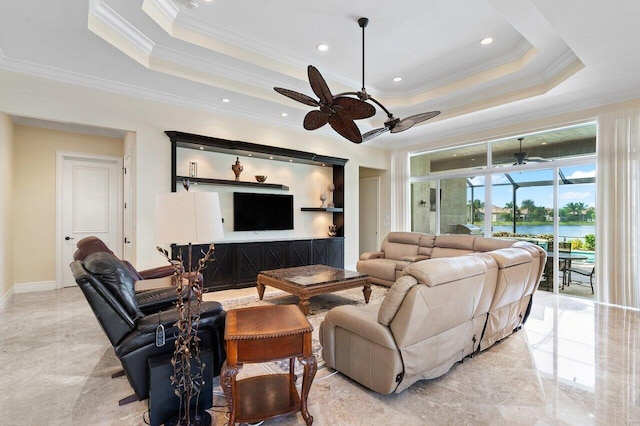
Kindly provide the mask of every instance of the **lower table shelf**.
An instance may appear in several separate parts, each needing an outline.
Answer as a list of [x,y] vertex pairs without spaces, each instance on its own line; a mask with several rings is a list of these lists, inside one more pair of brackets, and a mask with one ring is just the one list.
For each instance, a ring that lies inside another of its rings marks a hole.
[[239,399],[236,414],[236,422],[254,422],[275,416],[285,415],[296,412],[300,410],[300,399],[294,383],[288,374],[272,374],[274,375],[256,376],[236,381],[237,392],[243,396]]

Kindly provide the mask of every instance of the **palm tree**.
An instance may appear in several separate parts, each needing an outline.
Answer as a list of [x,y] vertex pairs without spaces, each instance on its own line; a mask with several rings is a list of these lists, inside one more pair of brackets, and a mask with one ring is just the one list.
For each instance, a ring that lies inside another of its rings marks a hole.
[[527,209],[527,215],[528,217],[532,215],[535,211],[536,210],[536,206],[534,201],[530,199],[526,199],[521,202],[521,209],[523,210]]
[[569,214],[568,220],[575,220],[576,204],[577,203],[570,202],[565,205],[565,208],[568,210]]
[[479,212],[484,209],[484,202],[482,202],[478,199],[476,199],[471,202],[467,204],[470,208],[471,212],[471,222],[473,223],[474,221],[479,219]]
[[517,218],[518,213],[519,214],[517,206],[516,207],[514,212],[514,206],[513,202],[508,202],[504,204],[504,209],[509,211],[509,213],[504,215],[506,220],[511,220],[514,216],[515,214]]
[[585,209],[585,204],[581,202],[576,202],[578,203],[575,203],[576,210],[575,214],[579,216],[582,221],[584,220],[583,212]]

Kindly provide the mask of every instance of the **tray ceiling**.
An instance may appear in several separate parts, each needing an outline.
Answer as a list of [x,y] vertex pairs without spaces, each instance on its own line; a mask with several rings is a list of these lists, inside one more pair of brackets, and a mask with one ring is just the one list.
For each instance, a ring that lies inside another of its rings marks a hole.
[[[435,1],[330,0],[325,2],[197,0],[199,8],[189,8],[185,0],[89,0],[82,9],[77,2],[42,2],[37,9],[24,2],[9,2],[0,20],[0,67],[184,105],[302,130],[302,117],[310,109],[272,91],[275,85],[311,94],[305,70],[310,63],[320,70],[334,93],[361,89],[361,31],[356,22],[361,15],[371,19],[366,31],[366,89],[399,117],[430,110],[442,110],[442,115],[401,134],[382,136],[366,144],[390,148],[415,144],[436,137],[508,121],[508,111],[527,118],[640,96],[640,85],[637,71],[640,60],[624,53],[640,47],[640,31],[635,23],[640,16],[640,5],[634,0],[624,0],[615,9],[598,1],[567,0],[560,5],[550,0],[467,0]],[[363,133],[381,125],[386,117],[380,110],[373,118],[357,122]],[[330,47],[325,53],[315,49],[320,42]],[[484,37],[493,37],[492,45],[479,44]],[[615,57],[617,68],[609,62]]]

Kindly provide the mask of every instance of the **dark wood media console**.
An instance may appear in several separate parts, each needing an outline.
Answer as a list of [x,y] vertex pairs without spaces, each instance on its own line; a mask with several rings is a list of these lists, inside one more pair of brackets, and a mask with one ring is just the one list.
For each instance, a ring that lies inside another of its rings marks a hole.
[[[209,291],[251,287],[256,285],[258,273],[263,270],[267,270],[319,264],[340,268],[344,268],[344,237],[330,237],[326,238],[284,240],[272,241],[215,243],[214,261],[209,263],[203,274],[205,288]],[[193,245],[193,267],[207,250],[208,245]],[[187,253],[186,246],[172,246],[173,257],[176,258],[180,249],[184,249],[183,256],[186,263]]]

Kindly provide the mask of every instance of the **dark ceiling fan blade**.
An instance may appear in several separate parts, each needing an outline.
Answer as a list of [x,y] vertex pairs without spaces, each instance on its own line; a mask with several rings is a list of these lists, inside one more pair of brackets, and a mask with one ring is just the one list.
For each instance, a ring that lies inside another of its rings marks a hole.
[[422,113],[414,115],[407,117],[407,119],[411,119],[415,124],[417,124],[435,117],[441,113],[440,111],[429,111],[431,112]]
[[380,128],[369,131],[362,135],[363,142],[365,142],[383,134],[389,131],[389,127],[385,126],[385,127]]
[[405,118],[405,119],[400,120],[396,125],[391,128],[391,133],[397,133],[408,130],[409,129],[415,124],[415,122],[409,118]]
[[332,105],[333,101],[333,96],[326,82],[318,70],[314,66],[310,65],[308,67],[308,74],[309,82],[313,91],[319,98],[321,103],[328,105]]
[[307,130],[315,130],[327,124],[329,116],[323,112],[316,110],[314,110],[307,113],[304,119],[303,123],[303,127]]
[[283,88],[278,87],[274,87],[274,90],[280,94],[290,98],[301,103],[311,106],[319,106],[319,102],[316,100],[304,94],[298,92]]
[[339,111],[340,116],[353,120],[369,118],[375,115],[376,111],[375,107],[364,101],[357,99],[344,96],[340,96],[333,99],[333,105],[342,107],[343,109]]
[[356,125],[353,120],[342,117],[336,114],[332,114],[328,119],[328,121],[332,128],[338,133],[350,141],[356,143],[360,143],[363,141],[361,133]]
[[525,159],[530,162],[549,162],[552,161],[541,157],[529,157]]
[[432,118],[440,114],[440,111],[433,111],[429,112],[423,113],[413,115],[400,120],[398,124],[391,129],[391,133],[398,133],[409,129],[414,126],[414,125]]

